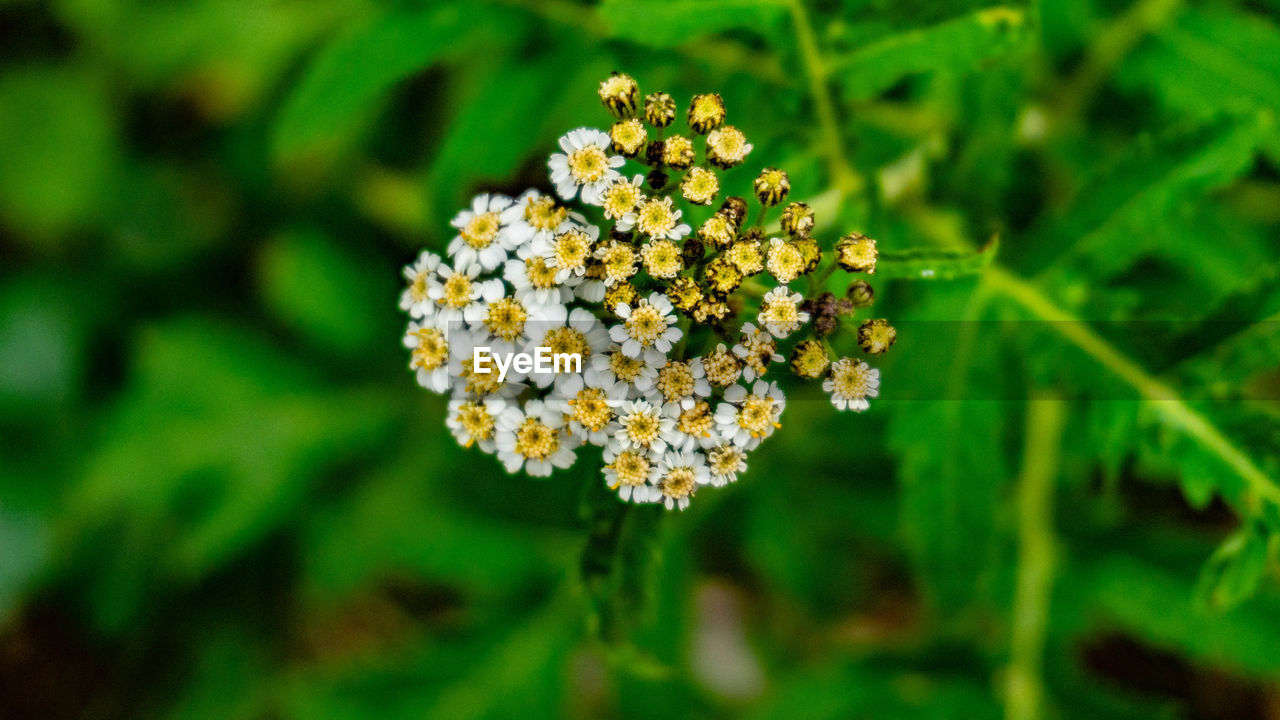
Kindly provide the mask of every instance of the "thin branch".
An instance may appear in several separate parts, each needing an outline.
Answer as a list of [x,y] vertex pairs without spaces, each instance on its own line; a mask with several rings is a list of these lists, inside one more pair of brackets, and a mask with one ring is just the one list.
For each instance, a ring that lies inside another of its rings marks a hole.
[[820,52],[807,11],[802,0],[788,0],[799,46],[810,86],[810,91],[826,148],[830,174],[834,185],[846,196],[859,193],[865,184],[862,176],[849,164],[833,101],[829,92],[827,66]]

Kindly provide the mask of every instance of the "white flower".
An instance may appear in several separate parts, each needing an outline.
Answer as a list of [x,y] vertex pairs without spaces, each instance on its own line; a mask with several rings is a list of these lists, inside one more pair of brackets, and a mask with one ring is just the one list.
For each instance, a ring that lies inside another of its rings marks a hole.
[[503,232],[510,248],[514,249],[519,257],[525,258],[534,244],[548,239],[555,233],[573,226],[581,216],[558,204],[553,197],[545,196],[532,188],[520,195],[513,204],[502,212],[501,217]]
[[543,257],[535,255],[523,260],[517,259],[508,260],[504,267],[504,277],[513,287],[515,297],[530,306],[544,307],[565,304],[571,301],[573,297],[571,287],[558,278],[561,273]]
[[611,328],[610,335],[613,341],[621,344],[623,352],[630,357],[637,357],[644,353],[649,364],[657,364],[656,356],[668,354],[673,343],[680,339],[682,331],[675,325],[676,321],[670,301],[663,294],[654,292],[647,298],[640,298],[634,307],[619,302],[615,312],[624,322]]
[[562,199],[571,201],[581,189],[582,202],[592,205],[600,205],[603,192],[618,174],[616,169],[624,164],[624,157],[606,154],[611,142],[609,135],[596,129],[583,127],[571,131],[559,139],[559,146],[565,152],[552,154],[548,163],[551,173],[551,180]]
[[779,425],[778,421],[785,406],[785,396],[776,383],[757,380],[750,393],[741,385],[733,385],[724,391],[724,401],[718,406],[715,418],[723,437],[748,450],[754,448],[760,440],[770,436]]
[[562,306],[557,305],[546,309],[541,318],[528,324],[527,332],[531,337],[525,351],[533,355],[539,347],[549,348],[553,358],[557,355],[576,355],[579,359],[577,370],[563,369],[559,372],[533,372],[530,377],[538,387],[546,387],[554,381],[558,384],[573,375],[581,375],[593,355],[604,352],[608,347],[610,342],[608,333],[600,322],[589,310],[578,308],[568,311]]
[[[494,396],[514,399],[526,386],[527,375],[510,365],[505,375],[500,374],[493,357],[509,357],[517,350],[514,344],[492,336],[482,330],[452,332],[449,339],[451,355],[449,373],[456,379],[454,383],[454,395],[468,398]],[[481,354],[485,357],[484,365],[487,372],[481,372],[475,366],[475,351],[476,347],[488,347],[489,351]]]
[[479,194],[473,200],[471,208],[460,212],[450,223],[460,231],[447,247],[447,254],[454,259],[456,268],[464,268],[474,263],[479,263],[484,270],[494,269],[505,260],[509,251],[512,247],[510,239],[501,232],[503,228],[501,218],[502,212],[511,205],[512,200],[506,196],[495,194]]
[[668,510],[678,508],[682,510],[688,507],[690,498],[698,486],[709,483],[709,476],[705,456],[698,452],[687,453],[678,451],[671,451],[664,454],[660,462],[655,483],[659,498]]
[[770,291],[763,297],[758,315],[759,323],[776,338],[780,340],[785,338],[809,320],[810,314],[799,309],[803,296],[799,293],[792,293],[784,285]]
[[700,448],[708,448],[722,441],[719,428],[711,405],[707,400],[689,397],[677,402],[666,403],[663,407],[663,413],[674,421],[670,432],[663,437],[672,449],[690,451]]
[[450,347],[446,334],[438,328],[420,322],[411,322],[403,339],[404,345],[411,350],[410,368],[415,370],[417,383],[437,393],[447,392],[449,385],[449,367]]
[[745,472],[747,468],[746,461],[747,451],[732,442],[723,442],[706,450],[710,484],[719,487],[736,481],[740,473]]
[[626,397],[625,385],[601,386],[586,380],[580,375],[572,375],[558,385],[552,404],[564,413],[571,433],[585,441],[597,446],[605,446],[617,428],[615,421],[616,412]]
[[662,413],[661,409],[644,400],[624,401],[618,410],[618,426],[613,438],[622,449],[639,448],[654,452],[662,452],[667,448],[663,435],[669,433],[674,424],[673,420]]
[[[637,387],[641,384],[647,384],[650,388],[657,375],[657,363],[649,363],[643,355],[639,357],[629,357],[622,351],[621,346],[615,344],[604,352],[593,355],[591,361],[584,374],[587,382],[600,387],[610,388],[621,387],[626,397],[633,399],[639,399],[643,394]],[[653,358],[659,363],[664,363],[666,359],[664,355],[658,354]]]
[[558,271],[557,278],[563,283],[572,276],[583,277],[586,273],[588,260],[592,257],[601,230],[593,225],[585,225],[581,226],[574,224],[558,232],[549,239],[540,241],[533,246],[535,253],[541,256]]
[[496,279],[484,281],[476,281],[481,268],[475,264],[467,266],[460,270],[454,270],[449,265],[441,264],[429,284],[428,296],[435,306],[434,314],[440,327],[462,322],[467,312],[478,312],[484,304],[502,297],[505,289],[501,280]]
[[699,398],[708,396],[711,391],[701,357],[687,360],[668,359],[651,378],[640,378],[635,385],[641,392],[653,395],[656,402],[677,403],[687,398]]
[[578,441],[564,431],[563,414],[538,400],[530,400],[522,407],[507,407],[498,418],[496,437],[497,456],[509,473],[516,473],[522,469],[532,476],[549,476],[554,468],[568,468],[573,464]]
[[446,424],[460,445],[467,448],[475,444],[485,453],[493,453],[495,449],[496,423],[497,419],[506,408],[506,402],[498,396],[488,396],[478,400],[466,399],[454,399],[449,402]]
[[420,319],[430,316],[434,309],[433,304],[429,302],[428,293],[430,280],[437,267],[441,264],[442,258],[434,253],[424,251],[418,257],[414,263],[404,268],[403,274],[408,283],[408,287],[402,292],[399,303],[401,309],[410,313],[411,317]]
[[643,175],[637,174],[630,181],[621,176],[614,178],[602,194],[602,208],[606,219],[614,220],[618,230],[629,231],[634,225],[636,221],[636,212],[647,199],[641,189]]
[[534,305],[526,299],[509,296],[503,296],[498,298],[469,306],[464,313],[465,322],[473,329],[484,329],[490,334],[503,340],[521,345],[529,339],[529,331],[532,324],[552,318],[565,310],[562,305]]
[[743,324],[741,340],[732,348],[732,352],[743,360],[742,377],[749,382],[766,374],[769,364],[784,361],[783,356],[777,352],[777,341],[771,334],[748,322]]
[[602,472],[609,487],[618,491],[621,500],[639,503],[655,502],[658,498],[658,490],[651,483],[656,481],[658,465],[648,451],[632,448],[623,448],[618,443],[610,442],[605,448],[603,456],[605,463]]
[[869,406],[868,398],[877,397],[880,381],[880,372],[863,361],[847,358],[842,358],[831,365],[829,377],[823,381],[823,390],[831,395],[832,404],[841,411],[849,409],[859,412],[866,410]]
[[679,222],[683,211],[672,208],[672,197],[664,197],[648,199],[637,208],[634,227],[641,233],[654,240],[663,239],[677,241],[689,234],[691,227],[687,224]]

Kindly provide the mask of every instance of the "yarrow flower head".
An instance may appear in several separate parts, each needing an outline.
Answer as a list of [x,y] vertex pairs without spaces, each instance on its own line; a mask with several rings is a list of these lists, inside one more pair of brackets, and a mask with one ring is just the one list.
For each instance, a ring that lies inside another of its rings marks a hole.
[[[747,163],[754,148],[741,128],[729,123],[727,102],[718,92],[700,93],[683,109],[665,91],[643,93],[635,78],[619,71],[594,88],[610,119],[566,132],[546,161],[554,194],[531,188],[515,197],[483,192],[454,216],[444,254],[422,251],[404,270],[405,285],[397,303],[409,317],[403,340],[414,381],[428,391],[448,397],[444,425],[460,445],[494,456],[508,472],[543,477],[574,463],[583,444],[602,448],[601,482],[623,502],[684,510],[701,488],[729,486],[748,475],[748,457],[781,427],[790,382],[818,381],[836,410],[864,411],[880,391],[880,372],[862,359],[838,355],[853,352],[871,360],[892,348],[898,332],[886,320],[859,315],[874,303],[874,291],[868,280],[878,262],[877,242],[857,232],[822,234],[810,204],[788,201],[791,181],[782,168],[756,166],[750,186],[727,188],[725,170]],[[841,295],[817,289],[804,293],[788,286],[809,273],[812,288],[829,287],[835,269],[860,274]]]

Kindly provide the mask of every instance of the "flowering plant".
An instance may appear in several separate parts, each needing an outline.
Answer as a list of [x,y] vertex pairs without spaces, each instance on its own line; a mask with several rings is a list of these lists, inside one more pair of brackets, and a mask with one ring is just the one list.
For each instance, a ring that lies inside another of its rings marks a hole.
[[[787,399],[773,369],[781,364],[799,378],[819,381],[836,409],[863,411],[879,392],[880,372],[861,358],[834,357],[830,336],[850,331],[868,356],[886,352],[896,339],[896,330],[881,318],[852,323],[855,311],[871,306],[874,291],[864,279],[853,280],[843,297],[817,290],[836,269],[868,275],[876,272],[877,242],[856,232],[846,234],[827,255],[813,236],[816,215],[806,202],[786,202],[791,187],[786,171],[766,166],[751,185],[755,203],[730,195],[694,232],[681,205],[712,206],[721,196],[719,172],[745,163],[753,148],[742,131],[726,122],[725,104],[719,94],[696,95],[687,108],[688,135],[669,130],[678,115],[675,99],[661,91],[642,97],[634,78],[616,72],[599,84],[599,97],[616,120],[607,132],[585,126],[565,133],[547,164],[558,199],[531,188],[515,198],[482,193],[451,222],[456,231],[444,258],[426,251],[404,271],[408,284],[399,303],[411,318],[404,338],[419,385],[450,397],[446,424],[460,444],[496,455],[508,472],[542,476],[572,465],[583,444],[603,447],[603,479],[624,501],[684,509],[700,487],[731,484],[747,468],[747,456],[778,428]],[[541,350],[578,361],[547,369],[510,362],[509,355]],[[803,277],[810,279],[808,296],[790,287]],[[775,233],[769,215],[778,207]],[[631,175],[627,163],[646,169]]]

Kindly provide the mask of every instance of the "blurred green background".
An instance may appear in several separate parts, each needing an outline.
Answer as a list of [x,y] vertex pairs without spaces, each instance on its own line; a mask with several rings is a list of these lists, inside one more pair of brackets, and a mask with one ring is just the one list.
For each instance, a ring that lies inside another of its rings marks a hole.
[[[1106,0],[1001,5],[933,0],[636,0],[387,4],[356,0],[5,0],[0,13],[0,718],[260,719],[675,718],[1280,718],[1280,373],[1280,3]],[[926,281],[877,276],[877,314],[899,323],[901,342],[883,362],[883,395],[865,415],[835,414],[814,388],[793,390],[783,426],[734,487],[701,494],[685,514],[632,513],[614,544],[580,500],[600,483],[592,460],[546,481],[504,475],[493,459],[460,451],[442,426],[444,403],[415,387],[400,340],[399,269],[423,247],[444,248],[448,219],[474,191],[546,187],[545,156],[567,128],[608,125],[594,86],[614,68],[680,100],[715,90],[756,147],[734,190],[766,163],[790,170],[795,199],[820,198],[819,236],[825,243],[854,228],[878,238],[882,249],[971,253],[999,234],[999,254],[977,274]]]

